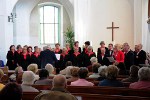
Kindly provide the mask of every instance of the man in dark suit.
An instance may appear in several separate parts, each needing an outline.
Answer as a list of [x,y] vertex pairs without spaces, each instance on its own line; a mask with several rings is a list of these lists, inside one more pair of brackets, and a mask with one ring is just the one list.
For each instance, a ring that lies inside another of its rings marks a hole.
[[112,57],[113,55],[113,44],[111,42],[108,46],[108,50],[107,55],[108,53],[109,57]]
[[146,58],[146,53],[143,49],[142,51],[142,44],[139,44],[137,47],[137,53],[135,53],[135,65],[138,65],[139,67],[139,64],[145,64]]
[[130,70],[130,68],[133,64],[134,66],[134,53],[131,49],[130,51],[130,47],[128,43],[124,43],[123,45],[124,51],[123,49],[125,56],[124,63],[126,67],[127,70]]
[[47,46],[43,48],[45,50],[40,53],[41,64],[41,68],[45,68],[46,64],[48,64],[48,63],[53,65],[54,67],[54,63],[58,61],[57,60],[55,53],[52,51],[51,51],[49,46]]

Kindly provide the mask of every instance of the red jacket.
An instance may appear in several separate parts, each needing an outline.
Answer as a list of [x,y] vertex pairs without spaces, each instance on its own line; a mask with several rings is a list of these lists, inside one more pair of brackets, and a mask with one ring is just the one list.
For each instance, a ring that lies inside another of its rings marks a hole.
[[124,62],[124,53],[121,51],[117,51],[119,52],[114,53],[114,57],[118,63],[123,62]]

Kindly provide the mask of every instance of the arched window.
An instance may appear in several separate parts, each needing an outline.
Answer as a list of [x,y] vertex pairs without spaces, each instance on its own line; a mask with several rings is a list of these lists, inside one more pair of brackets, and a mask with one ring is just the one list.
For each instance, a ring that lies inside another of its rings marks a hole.
[[59,43],[60,41],[61,24],[61,7],[60,7],[55,4],[41,4],[40,6],[39,4],[40,20],[40,43],[43,44],[52,44]]

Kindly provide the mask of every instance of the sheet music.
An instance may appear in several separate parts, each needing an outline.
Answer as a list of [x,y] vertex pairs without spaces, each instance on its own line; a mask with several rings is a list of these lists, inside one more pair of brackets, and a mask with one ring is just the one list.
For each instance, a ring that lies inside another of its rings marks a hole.
[[110,61],[108,62],[114,62],[116,60],[112,57],[108,57],[106,58]]
[[58,61],[59,59],[60,61],[60,54],[55,54]]

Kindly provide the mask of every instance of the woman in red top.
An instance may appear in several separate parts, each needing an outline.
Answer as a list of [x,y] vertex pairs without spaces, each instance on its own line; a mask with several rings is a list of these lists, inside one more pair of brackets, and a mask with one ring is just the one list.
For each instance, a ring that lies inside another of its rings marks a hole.
[[114,46],[114,52],[113,56],[115,60],[116,65],[117,64],[121,62],[124,62],[124,54],[121,50],[121,45],[117,44]]
[[60,48],[60,44],[58,43],[55,44],[55,49],[54,50],[55,54],[61,54],[62,52],[62,50]]

